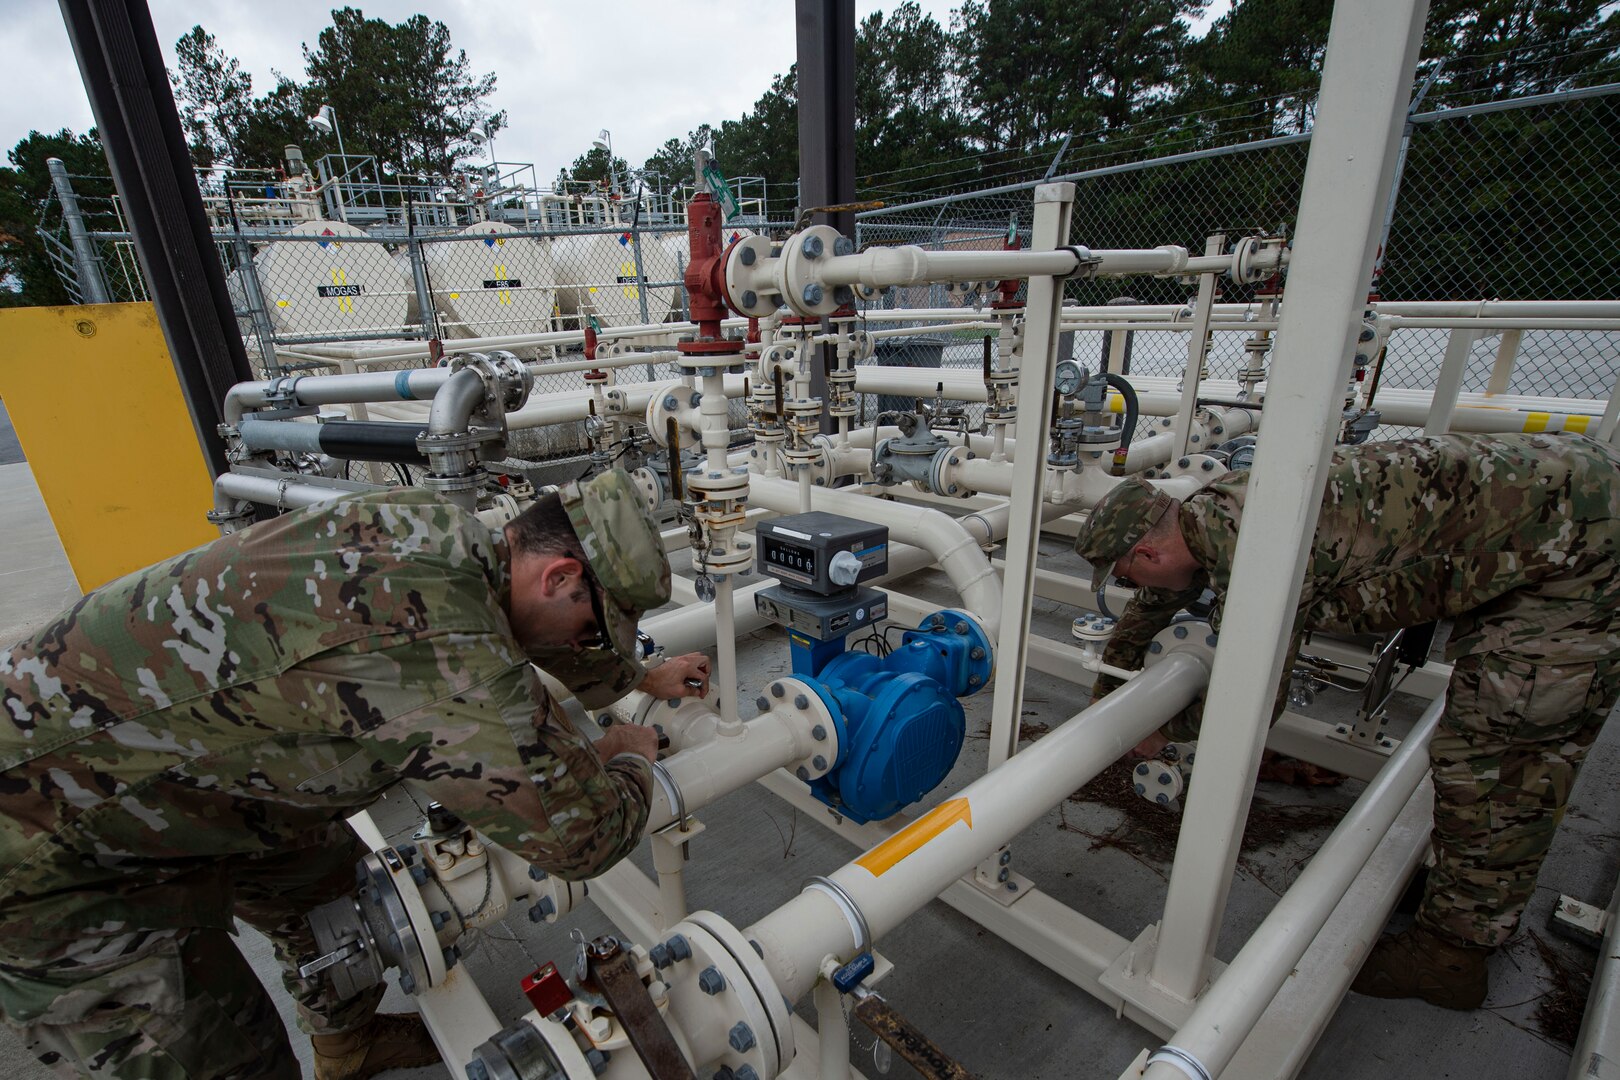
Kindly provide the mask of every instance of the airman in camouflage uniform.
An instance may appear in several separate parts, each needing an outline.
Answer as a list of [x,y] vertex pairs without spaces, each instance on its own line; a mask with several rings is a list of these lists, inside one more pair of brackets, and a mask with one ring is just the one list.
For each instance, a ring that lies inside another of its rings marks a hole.
[[299,1073],[273,1005],[228,939],[236,916],[271,937],[305,1029],[317,1035],[317,1075],[366,1076],[381,1066],[366,1054],[401,1037],[371,1021],[381,989],[344,1002],[297,978],[296,958],[316,951],[303,919],[309,909],[350,889],[360,847],[341,821],[408,779],[495,842],[565,879],[593,877],[635,848],[647,816],[655,736],[649,729],[615,729],[594,748],[553,711],[530,660],[541,662],[591,707],[601,707],[642,681],[662,697],[691,693],[683,679],[708,676],[703,657],[681,657],[646,675],[635,660],[635,619],[668,600],[670,579],[656,529],[625,474],[617,470],[543,500],[501,531],[430,493],[411,489],[352,496],[275,518],[100,587],[0,661],[0,1011],[48,1065],[99,1077],[296,1077]]
[[[1486,986],[1484,956],[1515,930],[1581,762],[1620,694],[1620,452],[1581,435],[1451,436],[1341,448],[1335,452],[1301,594],[1294,641],[1308,628],[1355,634],[1386,632],[1439,619],[1455,620],[1446,651],[1454,666],[1445,712],[1430,747],[1435,786],[1434,867],[1413,931],[1380,942],[1354,988],[1383,996],[1419,996],[1450,1007],[1473,1008],[1483,1002]],[[1075,548],[1097,568],[1141,584],[1103,658],[1126,668],[1138,667],[1153,636],[1207,587],[1225,597],[1247,491],[1248,473],[1239,473],[1178,504],[1141,481],[1127,482],[1098,503]],[[1182,740],[1194,732],[1181,717],[1162,736]],[[1098,697],[1119,684],[1099,679]]]

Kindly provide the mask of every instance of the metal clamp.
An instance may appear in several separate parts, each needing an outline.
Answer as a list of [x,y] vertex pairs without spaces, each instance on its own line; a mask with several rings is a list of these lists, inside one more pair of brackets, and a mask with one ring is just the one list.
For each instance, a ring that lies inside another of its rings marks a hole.
[[674,814],[674,821],[659,832],[675,829],[685,831],[688,818],[684,802],[684,797],[678,785],[661,762],[654,761],[650,764],[653,775],[668,799]]
[[821,891],[828,895],[841,910],[855,935],[855,953],[868,951],[873,944],[868,922],[857,904],[845,889],[829,877],[817,876],[811,878],[805,887],[805,891],[812,890]]
[[1146,1064],[1150,1066],[1156,1063],[1163,1063],[1178,1069],[1191,1080],[1212,1080],[1211,1075],[1201,1062],[1189,1052],[1181,1048],[1166,1044],[1147,1058]]

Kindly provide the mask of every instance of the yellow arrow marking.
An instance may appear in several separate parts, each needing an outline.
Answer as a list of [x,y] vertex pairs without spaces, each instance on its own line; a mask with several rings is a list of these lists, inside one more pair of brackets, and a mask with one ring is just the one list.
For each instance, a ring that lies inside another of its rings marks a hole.
[[[498,290],[498,305],[511,305],[511,292],[507,289]],[[495,278],[503,280],[507,279],[507,269],[505,264],[497,264],[494,266]]]
[[[636,274],[635,264],[633,260],[621,263],[621,272],[622,276],[634,279]],[[626,284],[622,290],[625,297],[634,298],[638,297],[638,286]]]
[[911,854],[930,842],[959,821],[972,830],[972,817],[970,804],[966,798],[956,798],[943,803],[856,860],[857,864],[868,870],[875,877],[881,876]]

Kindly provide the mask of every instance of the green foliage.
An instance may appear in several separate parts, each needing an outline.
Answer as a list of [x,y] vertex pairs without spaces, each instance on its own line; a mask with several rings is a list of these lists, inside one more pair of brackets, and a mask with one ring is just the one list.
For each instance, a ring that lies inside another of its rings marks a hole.
[[605,191],[616,190],[623,193],[629,174],[628,164],[624,159],[615,155],[610,158],[608,150],[599,146],[592,146],[587,152],[577,157],[561,179],[571,179],[576,183],[592,183]]
[[799,173],[798,150],[797,75],[796,66],[774,79],[771,87],[739,121],[727,120],[720,125],[714,140],[715,157],[728,175],[762,176],[772,188],[790,189],[796,184]]
[[84,203],[105,205],[112,192],[111,180],[103,179],[109,171],[99,137],[94,130],[81,136],[65,129],[49,135],[33,130],[7,154],[12,166],[0,169],[0,306],[60,305],[72,300],[56,275],[37,230],[42,209],[52,188],[46,160],[59,157],[74,177],[74,186]]
[[[417,14],[397,24],[366,17],[359,8],[346,7],[332,11],[332,25],[320,32],[314,47],[304,46],[306,83],[302,95],[312,110],[318,104],[330,104],[337,114],[344,149],[351,155],[367,153],[410,173],[447,174],[461,161],[481,156],[483,149],[468,136],[477,127],[493,135],[507,125],[505,111],[489,113],[485,104],[496,88],[495,74],[474,76],[464,50],[454,50],[446,24]],[[337,150],[335,138],[319,143],[326,152]]]
[[1161,98],[1179,69],[1179,57],[1187,38],[1184,19],[1203,10],[1201,0],[966,0],[957,17],[955,52],[973,138],[986,149],[1029,149],[1053,141],[1066,133],[1105,132],[1133,122],[1144,107]]

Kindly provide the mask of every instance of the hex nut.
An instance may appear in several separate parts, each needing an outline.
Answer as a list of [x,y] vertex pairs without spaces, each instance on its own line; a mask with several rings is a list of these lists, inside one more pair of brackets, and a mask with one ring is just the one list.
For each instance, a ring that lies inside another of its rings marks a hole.
[[698,984],[703,993],[712,996],[719,994],[725,989],[726,983],[724,978],[715,967],[711,965],[703,970],[698,977]]
[[795,695],[793,703],[794,707],[802,710],[807,709],[809,705],[809,701],[807,696],[803,694]]
[[751,1028],[746,1022],[740,1021],[730,1029],[728,1037],[729,1045],[739,1053],[744,1053],[753,1048],[758,1043]]
[[785,696],[785,689],[781,683],[775,683],[770,687],[770,691],[773,696],[779,699]]

